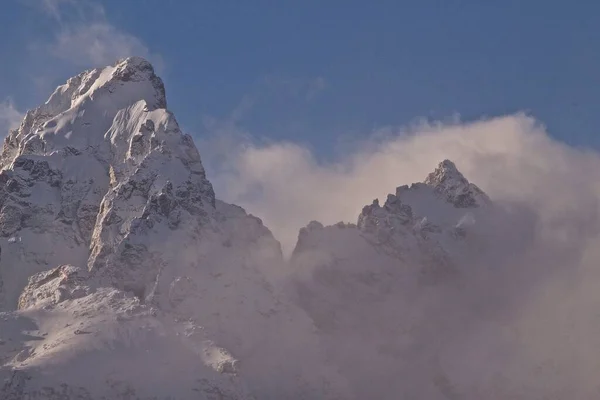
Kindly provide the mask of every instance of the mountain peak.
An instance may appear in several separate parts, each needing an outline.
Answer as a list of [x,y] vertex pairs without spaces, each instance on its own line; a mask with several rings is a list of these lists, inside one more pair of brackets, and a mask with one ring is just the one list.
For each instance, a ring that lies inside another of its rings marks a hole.
[[40,107],[45,113],[53,116],[86,102],[92,101],[101,96],[110,96],[112,101],[122,99],[129,104],[139,100],[145,100],[150,108],[167,108],[164,84],[161,79],[157,76],[151,63],[140,57],[129,57],[118,60],[114,65],[85,71],[67,80],[67,82],[56,89],[44,105]]
[[35,109],[28,111],[18,130],[13,131],[6,137],[1,162],[4,167],[18,154],[44,154],[69,147],[81,150],[91,146],[98,147],[105,139],[105,135],[113,125],[119,121],[127,119],[127,114],[156,111],[154,123],[160,119],[169,120],[166,110],[167,105],[164,85],[161,78],[157,76],[150,62],[140,57],[129,57],[118,61],[110,66],[85,71],[69,79],[62,85],[58,86],[45,103]]
[[[199,153],[191,137],[182,133],[173,114],[167,110],[163,83],[147,60],[139,57],[129,57],[106,67],[85,71],[69,79],[55,90],[45,103],[27,113],[19,129],[12,131],[5,139],[0,161],[0,239],[32,230],[43,237],[52,237],[53,248],[82,247],[78,258],[70,257],[71,250],[52,250],[53,253],[65,252],[65,256],[42,263],[17,262],[19,271],[38,272],[41,265],[66,264],[92,266],[96,269],[117,264],[124,270],[125,261],[107,260],[109,255],[119,255],[119,245],[159,226],[170,232],[185,224],[203,226],[216,217],[214,191],[206,176]],[[14,278],[7,278],[12,272],[3,267],[3,280],[11,282],[10,292],[0,281],[0,303],[13,304],[26,277],[24,273]],[[9,216],[14,223],[1,222]]]
[[463,208],[478,207],[489,203],[490,201],[487,195],[475,185],[469,182],[457,168],[452,161],[446,159],[439,163],[436,169],[428,175],[424,182],[428,186],[433,187],[436,192],[458,208]]
[[111,78],[124,82],[137,82],[148,81],[157,92],[157,108],[167,108],[165,90],[164,85],[161,78],[156,75],[154,68],[150,62],[141,57],[135,56],[121,59],[114,65],[114,71]]
[[120,59],[114,64],[115,66],[120,65],[128,65],[142,69],[153,68],[150,62],[144,58],[139,56],[132,56],[128,57],[125,57]]
[[437,167],[433,172],[428,175],[424,182],[425,183],[432,186],[436,186],[445,182],[454,181],[463,183],[467,181],[462,174],[457,168],[455,164],[451,160],[446,159],[439,163]]

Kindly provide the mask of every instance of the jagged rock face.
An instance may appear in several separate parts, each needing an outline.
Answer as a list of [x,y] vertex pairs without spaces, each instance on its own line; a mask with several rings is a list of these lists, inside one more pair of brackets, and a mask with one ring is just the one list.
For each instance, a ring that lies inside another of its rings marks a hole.
[[[5,288],[0,295],[4,309],[15,307],[18,293],[25,285],[27,276],[59,264],[89,265],[92,272],[105,275],[114,268],[106,259],[107,255],[115,253],[129,234],[132,223],[139,227],[141,219],[149,221],[166,213],[171,227],[175,228],[181,218],[200,220],[213,212],[215,204],[214,192],[206,177],[198,152],[190,136],[182,134],[172,114],[167,111],[164,86],[147,61],[139,58],[128,58],[110,67],[88,71],[70,79],[56,90],[45,104],[27,113],[19,129],[11,132],[5,140],[0,165],[4,166],[0,174],[0,238],[4,252],[0,272]],[[46,244],[47,251],[30,251],[41,242]],[[135,287],[130,278],[122,281],[124,287]],[[6,242],[11,236],[21,239],[11,245]],[[166,205],[168,195],[172,203]],[[19,263],[18,272],[12,270]]]
[[[0,172],[0,182],[4,182],[0,189],[0,246],[2,250],[0,261],[0,278],[5,282],[4,289],[0,294],[0,309],[15,309],[19,291],[24,287],[28,276],[53,266],[67,263],[80,264],[87,259],[89,242],[104,188],[108,183],[101,166],[96,160],[87,158],[82,154],[52,154],[45,156],[17,155],[10,165]],[[78,164],[86,164],[88,173],[79,172]]]
[[[164,224],[168,229],[160,233],[166,235],[177,229],[197,230],[208,224],[215,211],[215,199],[211,184],[207,180],[197,151],[190,137],[181,134],[172,116],[160,110],[148,114],[141,103],[137,105],[117,115],[115,124],[109,131],[115,162],[111,166],[114,179],[100,206],[97,223],[92,236],[91,255],[88,264],[93,273],[114,278],[114,283],[119,282],[130,289],[140,291],[147,283],[148,278],[141,276],[136,265],[146,261],[139,259],[139,249],[130,243],[135,235],[158,229]],[[132,134],[123,137],[132,118],[142,122],[132,130]],[[128,152],[124,152],[121,144],[125,139],[130,143]],[[160,261],[147,259],[157,267]],[[156,275],[155,269],[147,273]],[[183,220],[186,227],[179,227]],[[138,278],[145,282],[138,284]]]

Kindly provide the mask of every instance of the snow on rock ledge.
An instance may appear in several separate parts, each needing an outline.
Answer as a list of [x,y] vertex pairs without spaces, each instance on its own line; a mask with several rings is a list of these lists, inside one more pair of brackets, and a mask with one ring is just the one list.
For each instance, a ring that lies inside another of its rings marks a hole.
[[71,265],[64,265],[48,271],[36,274],[29,278],[28,284],[20,295],[18,307],[20,310],[47,305],[54,305],[69,299],[74,299],[86,296],[90,293],[90,288],[86,285],[87,271],[84,269],[75,267]]

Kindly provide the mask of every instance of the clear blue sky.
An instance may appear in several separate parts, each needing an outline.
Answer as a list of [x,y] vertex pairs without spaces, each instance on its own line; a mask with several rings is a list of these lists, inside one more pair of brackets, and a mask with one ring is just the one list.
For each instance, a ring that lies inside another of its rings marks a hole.
[[0,101],[10,98],[20,112],[45,100],[53,87],[78,71],[131,51],[155,60],[166,83],[169,105],[185,129],[197,135],[205,135],[208,119],[233,120],[242,129],[277,140],[286,139],[307,143],[326,157],[341,136],[365,134],[380,126],[408,124],[418,118],[443,119],[458,113],[465,120],[526,110],[546,125],[552,135],[573,145],[600,147],[600,1],[513,0],[497,1],[466,0],[362,1],[345,0],[261,1],[108,0],[102,1],[44,0],[5,0],[0,15]]

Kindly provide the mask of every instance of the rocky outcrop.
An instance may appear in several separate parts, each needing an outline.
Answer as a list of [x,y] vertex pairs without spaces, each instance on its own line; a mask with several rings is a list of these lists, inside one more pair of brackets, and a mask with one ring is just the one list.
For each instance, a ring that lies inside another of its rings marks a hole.
[[36,274],[29,278],[28,284],[22,292],[19,299],[18,308],[23,310],[35,307],[40,308],[44,306],[53,306],[67,300],[73,300],[90,294],[91,290],[87,282],[87,270],[70,265],[63,265],[48,271]]

